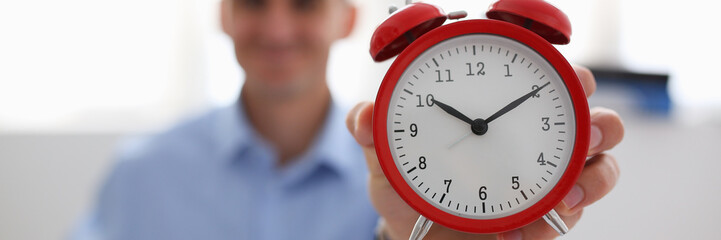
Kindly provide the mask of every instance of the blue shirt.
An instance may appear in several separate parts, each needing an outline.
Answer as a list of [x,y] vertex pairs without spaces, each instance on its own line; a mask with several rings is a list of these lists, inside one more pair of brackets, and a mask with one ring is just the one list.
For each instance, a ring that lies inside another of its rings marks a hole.
[[188,239],[315,239],[372,239],[378,216],[370,203],[367,191],[367,167],[361,150],[344,125],[345,112],[333,104],[322,130],[310,149],[289,166],[278,167],[276,163],[278,157],[271,146],[256,133],[248,122],[240,103],[214,111],[186,122],[124,152],[100,191],[94,210],[74,233],[73,239],[173,240]]

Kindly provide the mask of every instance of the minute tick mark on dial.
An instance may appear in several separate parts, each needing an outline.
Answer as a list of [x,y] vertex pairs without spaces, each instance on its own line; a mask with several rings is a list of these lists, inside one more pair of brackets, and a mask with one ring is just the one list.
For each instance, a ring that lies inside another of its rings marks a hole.
[[554,155],[554,159],[555,158],[560,160],[562,158],[558,157],[560,156]]
[[512,63],[514,63],[518,55],[517,53],[516,53],[513,58],[511,62]]
[[400,99],[404,100],[408,100],[404,97],[400,97]]
[[555,168],[558,166],[554,163],[549,161],[546,161],[547,164]]
[[530,63],[529,64],[527,68],[530,68],[531,67],[533,63],[532,62]]
[[482,212],[485,213],[486,213],[486,206],[485,202],[482,202]]
[[403,105],[397,105],[397,107],[401,108],[405,108],[404,107]]
[[557,139],[558,142],[565,142],[565,140],[561,139]]
[[554,89],[553,89],[548,92],[548,93],[552,93],[556,90]]
[[565,116],[564,115],[562,112],[561,114],[557,114],[558,118],[559,117]]
[[403,149],[403,146],[398,146],[400,147],[396,147],[396,149]]
[[556,97],[551,100],[555,101],[559,99],[559,98],[560,97]]
[[557,146],[556,150],[563,151],[563,149],[562,148],[558,148]]
[[528,198],[524,191],[522,190],[520,191],[522,195],[524,198],[524,200],[528,200]]
[[403,157],[406,156],[406,154],[402,154],[398,157],[401,158]]
[[548,182],[548,181],[545,177],[541,177],[544,182]]
[[565,122],[556,122],[553,124],[557,126],[561,125],[565,125]]
[[429,64],[427,63],[424,64],[428,67],[427,68],[431,69],[429,68],[431,68]]
[[427,188],[424,192],[424,194],[428,192],[430,188]]
[[421,187],[424,183],[425,182],[421,182],[418,186],[419,187]]
[[403,129],[397,129],[393,131],[396,133],[402,133],[406,131]]
[[410,163],[408,162],[406,162],[401,165],[404,166]]
[[525,60],[525,58],[523,58],[520,63],[523,64]]
[[439,68],[439,65],[436,59],[434,58],[432,58],[433,61],[437,68],[438,66]]
[[535,195],[535,192],[531,189],[529,189],[530,192],[534,195]]
[[444,59],[444,58],[441,52],[440,56],[443,61]]
[[510,52],[510,50],[507,50],[506,54],[504,55],[507,56],[508,56]]
[[412,181],[416,180],[418,177],[419,176],[414,176],[416,177],[412,178]]
[[410,91],[406,89],[402,89],[405,90],[403,91],[409,94],[413,95],[413,92]]
[[539,79],[543,79],[545,76],[546,75],[542,75]]
[[557,109],[562,107],[563,106],[559,105],[555,107]]
[[394,141],[398,141],[402,140],[402,138],[395,138]]
[[474,44],[472,47],[473,55],[476,55],[476,47]]
[[539,189],[543,189],[542,188],[537,182],[536,185]]
[[536,70],[532,73],[536,74],[539,70],[537,67]]
[[460,48],[456,48],[457,55],[458,54],[460,54],[459,49]]
[[515,198],[515,199],[518,205],[519,204],[520,206],[520,202],[518,198]]
[[553,175],[553,173],[547,170],[546,172],[550,175]]
[[417,69],[423,74],[425,73],[421,68]]
[[416,167],[415,167],[411,168],[411,169],[407,171],[407,174],[409,174],[418,168]]
[[449,201],[447,205],[447,207],[450,207],[452,203],[452,201]]
[[434,197],[435,197],[437,193],[435,193],[432,195],[432,199],[434,199]]

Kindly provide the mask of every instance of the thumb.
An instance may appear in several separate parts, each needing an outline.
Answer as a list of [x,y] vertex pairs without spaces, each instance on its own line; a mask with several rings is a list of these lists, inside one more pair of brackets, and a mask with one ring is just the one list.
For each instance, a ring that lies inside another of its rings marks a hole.
[[372,123],[372,112],[374,104],[371,102],[359,102],[348,114],[346,120],[346,124],[349,131],[354,137],[359,144],[364,148],[373,148]]
[[363,150],[368,168],[372,177],[379,177],[385,179],[376,154],[373,139],[372,122],[372,118],[374,103],[370,102],[360,102],[348,114],[346,120],[346,124],[349,131],[351,133]]

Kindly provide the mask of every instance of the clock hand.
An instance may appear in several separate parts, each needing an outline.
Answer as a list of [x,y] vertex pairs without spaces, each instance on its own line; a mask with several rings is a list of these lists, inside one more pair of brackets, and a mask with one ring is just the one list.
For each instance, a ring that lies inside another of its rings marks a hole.
[[473,120],[468,117],[460,112],[454,108],[439,101],[434,99],[431,99],[433,103],[438,106],[447,113],[469,124],[473,125]]
[[535,95],[536,94],[545,87],[549,85],[550,83],[551,82],[547,82],[547,83],[536,89],[526,94],[510,103],[489,117],[485,120],[487,124],[508,112],[513,109],[517,107],[528,99]]
[[448,146],[448,149],[450,149],[454,146],[459,143],[463,140],[471,135],[471,132],[466,133],[464,136],[463,136],[452,143]]
[[438,106],[447,113],[471,125],[471,129],[474,134],[478,135],[482,135],[486,133],[488,129],[488,125],[484,120],[479,118],[474,120],[471,119],[454,108],[439,101],[432,99],[433,103]]

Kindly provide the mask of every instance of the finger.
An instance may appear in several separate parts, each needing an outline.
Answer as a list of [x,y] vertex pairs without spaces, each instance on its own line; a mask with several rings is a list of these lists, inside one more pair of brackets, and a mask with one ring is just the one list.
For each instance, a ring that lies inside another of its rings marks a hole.
[[572,65],[572,66],[582,85],[587,97],[589,97],[595,92],[596,88],[596,83],[595,78],[592,73],[588,68],[578,65]]
[[[556,231],[542,219],[540,219],[520,229],[510,231],[504,233],[500,233],[498,239],[507,240],[515,239],[532,240],[538,240],[553,239],[559,236],[559,233]],[[583,211],[579,209],[579,211],[573,214],[564,216],[565,215],[560,216],[569,229],[573,228],[580,219]]]
[[616,184],[620,175],[620,171],[616,160],[613,156],[606,154],[598,154],[588,161],[576,184],[563,200],[556,209],[560,215],[572,215],[579,211],[583,208],[597,201],[609,193]]
[[623,138],[625,130],[619,115],[614,111],[606,108],[596,107],[591,110],[591,132],[588,156],[592,156],[599,153],[610,149],[616,146]]
[[346,124],[349,131],[354,137],[359,144],[363,147],[373,147],[372,130],[372,116],[373,102],[360,102],[350,110],[346,118]]

